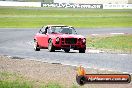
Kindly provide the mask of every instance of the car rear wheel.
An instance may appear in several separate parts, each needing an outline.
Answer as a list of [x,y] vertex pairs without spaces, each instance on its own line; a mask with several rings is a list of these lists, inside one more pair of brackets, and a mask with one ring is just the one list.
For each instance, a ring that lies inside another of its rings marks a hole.
[[85,53],[85,49],[79,49],[79,53]]
[[49,52],[54,52],[55,50],[55,48],[53,44],[51,38],[49,41],[48,48]]
[[38,44],[36,40],[34,40],[34,50],[36,51],[40,51],[39,45]]
[[64,50],[67,54],[70,50],[71,49],[64,49]]

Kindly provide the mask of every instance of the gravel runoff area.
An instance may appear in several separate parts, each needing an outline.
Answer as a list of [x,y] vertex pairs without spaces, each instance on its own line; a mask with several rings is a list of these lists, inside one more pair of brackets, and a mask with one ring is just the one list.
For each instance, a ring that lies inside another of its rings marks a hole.
[[[46,63],[38,61],[31,60],[19,58],[16,58],[4,56],[0,56],[0,72],[7,71],[5,72],[17,73],[22,75],[26,78],[34,81],[39,83],[47,83],[51,82],[60,84],[61,85],[65,88],[69,88],[74,85],[78,86],[76,87],[79,88],[132,88],[132,83],[126,84],[87,84],[83,86],[79,86],[76,82],[76,73],[77,67],[69,66],[58,64],[54,64]],[[95,74],[102,73],[112,73],[114,74],[119,72],[102,71],[95,69],[87,69],[87,73],[91,73]]]

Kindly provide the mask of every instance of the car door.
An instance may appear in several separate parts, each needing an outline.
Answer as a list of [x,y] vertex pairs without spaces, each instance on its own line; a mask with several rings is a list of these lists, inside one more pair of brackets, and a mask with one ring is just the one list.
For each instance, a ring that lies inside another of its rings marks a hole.
[[38,44],[42,47],[43,47],[47,48],[48,46],[48,40],[47,27],[44,27],[40,29],[38,37]]

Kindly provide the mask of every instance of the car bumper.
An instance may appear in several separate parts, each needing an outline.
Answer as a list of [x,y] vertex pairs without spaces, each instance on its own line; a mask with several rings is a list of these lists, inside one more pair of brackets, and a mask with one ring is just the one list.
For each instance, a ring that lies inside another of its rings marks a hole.
[[[67,42],[65,38],[62,42],[62,38],[59,42],[56,42],[56,40],[53,40],[53,45],[54,45],[56,49],[67,49],[65,48],[70,49],[78,50],[81,49],[86,49],[86,41],[84,44],[81,40],[80,43],[77,39],[75,40],[76,39],[72,40],[67,40]],[[69,45],[69,43],[70,43],[70,44]]]
[[56,49],[72,49],[77,50],[82,49],[86,49],[86,45],[81,45],[71,44],[67,44],[59,45],[61,44],[56,44],[54,45]]

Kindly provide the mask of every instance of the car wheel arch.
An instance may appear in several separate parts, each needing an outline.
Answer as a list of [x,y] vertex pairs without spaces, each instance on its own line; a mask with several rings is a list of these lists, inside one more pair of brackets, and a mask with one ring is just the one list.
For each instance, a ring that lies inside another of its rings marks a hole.
[[50,37],[48,40],[48,44],[50,40],[52,40]]

